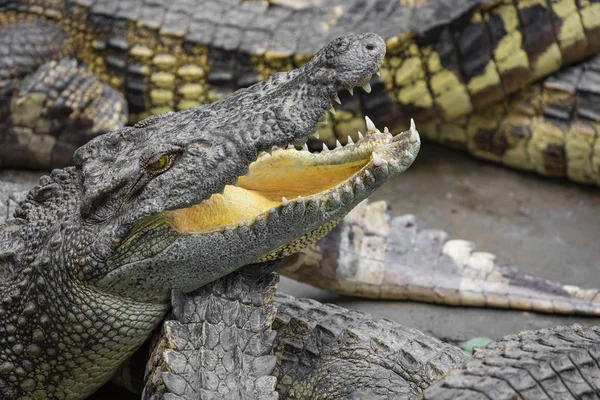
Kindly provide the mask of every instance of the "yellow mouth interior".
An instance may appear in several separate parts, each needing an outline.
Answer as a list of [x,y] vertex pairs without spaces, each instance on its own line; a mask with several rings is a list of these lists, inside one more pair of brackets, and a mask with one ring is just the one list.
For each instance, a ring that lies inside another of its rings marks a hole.
[[293,200],[300,196],[304,198],[323,192],[336,186],[350,178],[366,165],[370,159],[370,155],[340,163],[323,162],[326,156],[293,150],[277,150],[270,156],[263,156],[250,165],[249,176],[239,177],[238,186],[226,186],[223,194],[215,194],[201,203],[188,208],[171,211],[174,227],[181,232],[194,232],[207,231],[236,225],[241,222],[253,219],[272,208],[276,208],[282,205],[282,197]]

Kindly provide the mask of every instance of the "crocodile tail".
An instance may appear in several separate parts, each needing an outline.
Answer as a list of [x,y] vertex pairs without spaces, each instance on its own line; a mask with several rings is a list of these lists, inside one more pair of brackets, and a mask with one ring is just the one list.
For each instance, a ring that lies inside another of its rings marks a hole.
[[600,315],[600,291],[552,282],[520,271],[514,266],[497,264],[494,254],[475,251],[475,244],[464,240],[448,240],[448,234],[442,230],[419,229],[414,215],[405,215],[391,218],[389,204],[382,202],[376,202],[371,204],[364,203],[354,211],[329,235],[313,246],[292,257],[284,260],[279,267],[279,272],[291,278],[341,294],[371,298],[394,300],[410,300],[453,305],[506,308],[549,313],[568,314]]
[[598,361],[600,356],[600,329],[596,327],[587,327],[576,324],[570,327],[560,327],[535,331],[525,331],[517,335],[510,335],[481,349],[477,349],[474,356],[461,368],[451,371],[447,377],[425,390],[421,398],[440,400],[474,399],[478,398],[493,399],[587,399],[597,398],[600,393],[600,365]]

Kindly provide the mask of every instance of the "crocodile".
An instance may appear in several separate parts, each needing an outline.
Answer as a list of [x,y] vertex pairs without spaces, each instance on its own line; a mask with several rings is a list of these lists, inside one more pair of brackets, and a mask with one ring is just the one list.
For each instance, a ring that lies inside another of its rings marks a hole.
[[[344,91],[338,95],[343,104],[319,126],[320,139],[329,146],[357,139],[357,131],[366,129],[364,117],[367,113],[377,126],[388,126],[395,132],[408,128],[409,118],[415,119],[424,137],[512,167],[589,184],[600,184],[599,85],[600,16],[600,4],[594,0],[386,0],[264,1],[177,0],[168,2],[135,0],[5,0],[0,3],[0,83],[0,118],[6,125],[0,157],[3,164],[43,168],[68,165],[70,154],[84,141],[103,132],[121,127],[127,119],[133,123],[147,116],[202,105],[278,72],[299,67],[331,39],[349,32],[376,32],[386,39],[387,54],[380,75],[364,87],[372,95]],[[318,151],[322,144],[313,138],[308,147]],[[107,101],[115,108],[111,110],[99,105]]]
[[[83,398],[98,389],[150,334],[169,310],[171,290],[190,292],[247,264],[270,263],[325,235],[346,213],[388,179],[409,167],[421,146],[416,128],[397,136],[375,130],[351,147],[315,156],[303,150],[273,150],[273,146],[303,145],[339,89],[364,85],[382,64],[386,44],[376,34],[360,34],[335,39],[300,69],[279,74],[217,102],[184,111],[151,117],[127,128],[98,136],[74,152],[74,166],[56,170],[40,179],[1,229],[2,279],[1,287],[3,324],[0,328],[0,394],[2,398]],[[257,157],[261,151],[273,151],[270,156]],[[288,177],[295,176],[293,185],[284,185]]]
[[[173,311],[167,318],[151,354],[143,394],[144,398],[259,398],[327,396],[335,399],[374,394],[389,398],[418,396],[425,388],[466,361],[466,356],[457,348],[414,330],[331,306],[274,295],[277,277],[270,272],[277,261],[322,238],[348,213],[390,177],[410,167],[421,145],[415,126],[395,137],[372,126],[357,143],[313,155],[302,146],[340,90],[364,85],[384,62],[385,42],[375,34],[359,34],[336,39],[298,69],[280,73],[210,105],[154,116],[128,127],[96,137],[75,152],[74,166],[54,170],[15,203],[5,202],[14,216],[2,225],[2,312],[5,323],[0,329],[0,392],[4,398],[84,398],[104,384],[164,319],[172,303]],[[546,335],[564,337],[570,332],[580,338],[559,349],[560,357],[569,357],[572,350],[597,349],[597,330],[577,326]],[[544,365],[558,356],[547,349],[532,362]],[[583,376],[588,385],[577,393],[595,392],[597,377]],[[573,366],[593,375],[588,359],[577,360]],[[447,387],[454,391],[461,378],[459,370]],[[361,384],[348,386],[349,378]],[[560,380],[562,370],[552,377]]]

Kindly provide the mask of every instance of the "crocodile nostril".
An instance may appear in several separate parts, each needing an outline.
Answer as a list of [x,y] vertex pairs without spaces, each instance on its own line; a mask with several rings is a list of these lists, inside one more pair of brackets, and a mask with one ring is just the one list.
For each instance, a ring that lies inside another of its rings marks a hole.
[[366,45],[366,49],[370,51],[374,49],[376,47],[372,44],[370,43]]

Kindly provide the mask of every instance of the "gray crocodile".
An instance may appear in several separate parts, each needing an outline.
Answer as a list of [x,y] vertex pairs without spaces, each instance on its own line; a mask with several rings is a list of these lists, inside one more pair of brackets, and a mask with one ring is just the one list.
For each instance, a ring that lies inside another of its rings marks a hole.
[[[410,167],[421,144],[415,127],[395,137],[370,126],[364,137],[353,144],[316,155],[300,149],[337,96],[337,91],[365,85],[382,63],[385,52],[384,40],[372,33],[337,38],[299,69],[279,74],[207,106],[151,117],[129,127],[97,137],[76,151],[73,168],[55,169],[24,196],[16,192],[3,205],[14,215],[1,226],[2,313],[5,323],[0,328],[0,392],[4,398],[82,398],[90,395],[110,378],[157,327],[174,305],[155,342],[145,376],[143,398],[313,398],[340,398],[374,396],[381,398],[414,398],[453,369],[452,380],[435,385],[433,393],[461,389],[476,394],[489,375],[482,374],[483,383],[460,371],[467,356],[455,347],[411,329],[332,306],[273,295],[277,279],[270,271],[277,261],[324,237],[347,214],[386,180]],[[513,338],[511,347],[569,339],[570,346],[545,346],[535,358],[523,358],[527,368],[552,368],[552,391],[542,377],[525,382],[552,396],[573,389],[561,379],[577,370],[582,382],[574,393],[598,393],[597,353],[598,329],[577,326]],[[576,358],[569,368],[553,369],[554,361],[581,355],[584,348],[590,356]],[[502,357],[502,345],[479,352],[478,359]],[[505,373],[517,364],[508,365],[495,371],[500,391]],[[516,394],[525,393],[527,385],[513,387]]]

